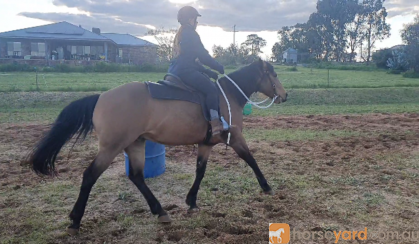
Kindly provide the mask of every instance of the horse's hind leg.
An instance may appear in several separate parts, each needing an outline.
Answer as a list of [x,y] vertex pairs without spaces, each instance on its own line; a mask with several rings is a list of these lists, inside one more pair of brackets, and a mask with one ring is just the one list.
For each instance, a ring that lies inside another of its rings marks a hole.
[[83,173],[83,179],[78,198],[69,216],[73,223],[68,227],[68,232],[71,234],[76,234],[80,227],[80,223],[85,211],[85,208],[92,188],[102,173],[108,168],[112,161],[117,155],[121,151],[119,150],[103,147],[101,147],[96,157],[93,161]]
[[160,203],[153,194],[146,184],[144,178],[143,170],[145,165],[145,139],[139,138],[133,143],[125,149],[130,161],[129,168],[129,179],[133,182],[143,195],[147,202],[151,210],[152,214],[160,216],[158,218],[159,222],[166,223],[172,222],[169,216],[163,209]]
[[194,212],[198,210],[197,204],[196,204],[198,189],[199,191],[200,184],[204,176],[206,169],[207,162],[212,148],[212,146],[202,145],[202,144],[198,146],[198,154],[197,161],[196,176],[195,180],[187,196],[186,203],[186,204],[190,206],[190,208],[187,212]]

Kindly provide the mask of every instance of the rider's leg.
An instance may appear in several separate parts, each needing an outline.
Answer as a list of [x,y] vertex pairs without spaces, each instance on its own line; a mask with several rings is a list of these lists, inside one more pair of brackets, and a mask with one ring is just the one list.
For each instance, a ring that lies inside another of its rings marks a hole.
[[222,125],[218,111],[219,105],[219,101],[218,92],[215,83],[211,81],[208,77],[203,74],[199,72],[195,71],[196,72],[190,72],[180,75],[183,82],[195,89],[205,94],[206,98],[206,104],[208,108],[210,113],[211,119],[212,134],[215,135],[219,134],[223,129],[223,125]]

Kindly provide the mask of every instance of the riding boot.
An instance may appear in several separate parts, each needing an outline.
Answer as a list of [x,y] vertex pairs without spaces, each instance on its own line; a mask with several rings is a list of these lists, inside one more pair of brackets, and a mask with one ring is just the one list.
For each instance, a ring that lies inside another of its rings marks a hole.
[[223,125],[220,119],[219,120],[218,112],[212,109],[210,111],[211,118],[210,125],[211,123],[212,132],[212,136],[214,136],[220,134],[223,130]]

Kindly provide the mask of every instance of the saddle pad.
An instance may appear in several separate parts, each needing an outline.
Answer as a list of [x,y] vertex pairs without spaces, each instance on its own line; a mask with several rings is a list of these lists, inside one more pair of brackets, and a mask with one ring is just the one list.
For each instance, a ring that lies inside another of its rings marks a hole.
[[185,101],[197,104],[200,104],[203,112],[204,118],[208,121],[210,121],[210,116],[207,110],[205,103],[205,95],[198,93],[194,93],[178,88],[158,83],[150,82],[144,82],[148,85],[148,90],[152,98],[156,99],[165,100],[176,100]]

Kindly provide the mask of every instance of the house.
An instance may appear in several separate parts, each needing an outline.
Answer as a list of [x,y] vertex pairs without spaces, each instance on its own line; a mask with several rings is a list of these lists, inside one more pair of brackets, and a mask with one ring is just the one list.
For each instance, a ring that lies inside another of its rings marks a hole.
[[[29,62],[30,61],[43,61],[49,64],[55,60],[68,61],[94,61],[123,62],[124,58],[120,54],[125,54],[119,50],[126,50],[125,55],[129,57],[133,56],[133,59],[124,59],[128,62],[134,63],[153,62],[158,59],[149,58],[157,55],[157,46],[153,44],[130,35],[112,34],[101,34],[99,28],[94,28],[90,31],[83,28],[64,21],[46,25],[0,33],[0,60],[8,60]],[[150,54],[146,51],[155,52]]]
[[149,63],[154,63],[158,60],[157,51],[158,46],[152,43],[128,34],[104,33],[101,35],[113,41],[117,45],[116,62],[121,63],[132,63],[136,64]]
[[298,62],[298,52],[297,50],[292,48],[289,48],[283,52],[283,61],[284,63],[293,64]]

